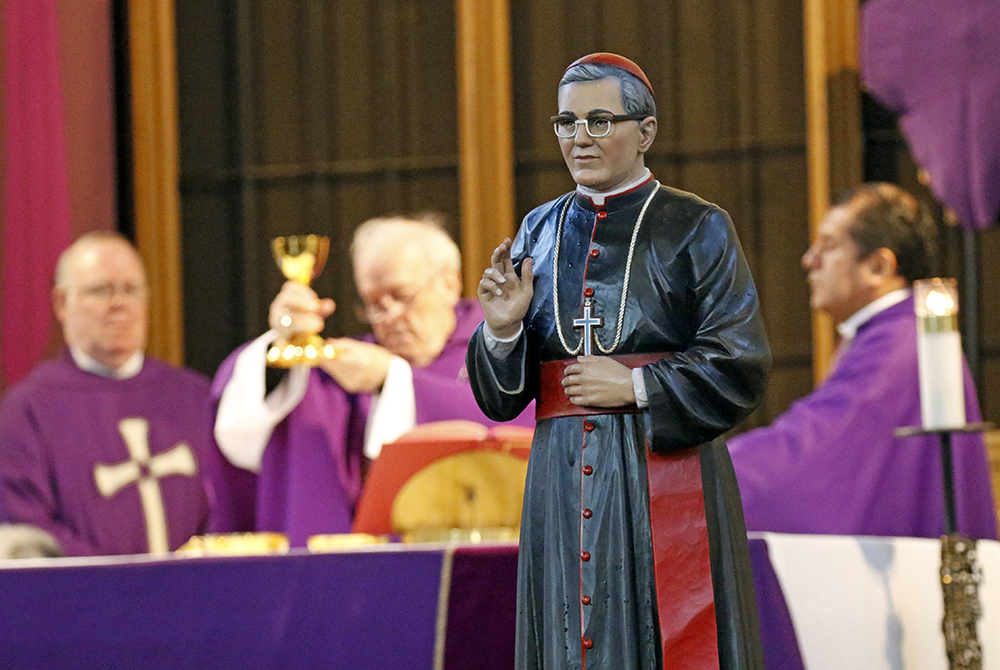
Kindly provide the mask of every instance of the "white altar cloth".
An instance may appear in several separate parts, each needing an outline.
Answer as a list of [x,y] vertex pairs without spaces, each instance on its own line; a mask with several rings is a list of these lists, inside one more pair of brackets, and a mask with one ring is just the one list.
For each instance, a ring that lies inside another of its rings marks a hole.
[[[942,629],[943,601],[940,579],[940,541],[933,539],[860,537],[758,533],[767,543],[769,556],[787,603],[805,667],[809,670],[843,670],[847,668],[871,670],[947,670],[948,666]],[[978,541],[978,561],[984,576],[978,592],[984,613],[977,628],[984,658],[984,670],[1000,670],[1000,542]]]

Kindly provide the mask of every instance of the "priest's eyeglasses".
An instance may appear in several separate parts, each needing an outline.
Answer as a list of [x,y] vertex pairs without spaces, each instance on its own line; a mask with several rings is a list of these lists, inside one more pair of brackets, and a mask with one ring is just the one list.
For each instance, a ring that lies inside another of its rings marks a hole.
[[356,310],[359,320],[371,324],[376,324],[391,320],[411,310],[416,301],[432,284],[434,280],[438,278],[445,268],[443,266],[433,273],[418,287],[407,295],[395,295],[388,293],[380,297],[377,301]]
[[560,115],[549,117],[554,127],[555,133],[559,138],[566,139],[575,137],[577,133],[579,124],[583,124],[588,135],[593,138],[605,137],[610,133],[614,124],[619,122],[631,120],[641,120],[647,118],[648,114],[625,114],[621,115],[605,114],[595,114],[583,119],[578,119],[570,115]]
[[117,295],[121,295],[123,299],[134,300],[140,299],[145,297],[147,289],[146,284],[128,283],[118,284],[111,282],[79,287],[78,291],[85,297],[104,302],[112,302]]

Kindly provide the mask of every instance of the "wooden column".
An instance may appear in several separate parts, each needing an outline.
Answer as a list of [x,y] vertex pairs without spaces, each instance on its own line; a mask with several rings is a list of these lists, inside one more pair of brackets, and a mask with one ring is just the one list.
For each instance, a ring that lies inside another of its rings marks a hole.
[[468,295],[474,295],[483,271],[488,265],[492,249],[514,230],[513,137],[512,126],[509,0],[456,0],[459,144],[459,171],[464,291]]
[[129,49],[132,95],[132,132],[133,144],[135,224],[137,245],[146,265],[150,291],[150,329],[148,353],[175,364],[183,363],[182,267],[178,176],[179,172],[174,7],[174,0],[128,0]]
[[[803,0],[807,121],[809,212],[811,238],[815,234],[834,197],[862,179],[860,96],[858,84],[858,0]],[[835,337],[832,321],[827,315],[813,312],[813,347],[814,375],[817,383],[825,377],[833,353]]]

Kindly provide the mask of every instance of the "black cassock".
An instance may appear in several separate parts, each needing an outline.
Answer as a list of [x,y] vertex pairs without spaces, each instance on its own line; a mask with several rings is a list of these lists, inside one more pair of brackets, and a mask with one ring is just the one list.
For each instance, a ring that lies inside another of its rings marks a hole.
[[[517,668],[761,668],[760,645],[742,510],[729,455],[721,435],[748,415],[763,396],[770,356],[755,287],[730,219],[723,210],[688,193],[662,186],[651,179],[598,205],[579,193],[570,193],[533,210],[523,222],[511,252],[517,267],[526,256],[534,259],[534,295],[524,322],[526,335],[508,357],[499,361],[486,350],[480,326],[470,343],[466,361],[476,397],[485,413],[496,420],[511,420],[539,393],[541,364],[577,356],[582,334],[572,322],[581,317],[585,299],[602,318],[593,354],[654,354],[655,361],[642,367],[649,407],[632,413],[562,416],[538,420],[528,469],[521,528],[518,575]],[[683,538],[693,534],[703,538],[703,561]]]

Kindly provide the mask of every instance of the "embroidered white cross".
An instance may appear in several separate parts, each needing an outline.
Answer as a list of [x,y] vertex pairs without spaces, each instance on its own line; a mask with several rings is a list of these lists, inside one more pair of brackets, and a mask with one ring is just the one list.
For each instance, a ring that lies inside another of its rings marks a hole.
[[149,422],[142,418],[133,417],[122,419],[117,426],[128,449],[130,460],[111,465],[99,463],[94,467],[94,479],[98,490],[105,498],[111,498],[127,485],[133,483],[137,484],[146,525],[149,553],[166,553],[169,549],[169,539],[164,505],[158,479],[173,475],[194,476],[197,472],[197,464],[189,446],[182,442],[164,452],[151,457],[148,442]]

